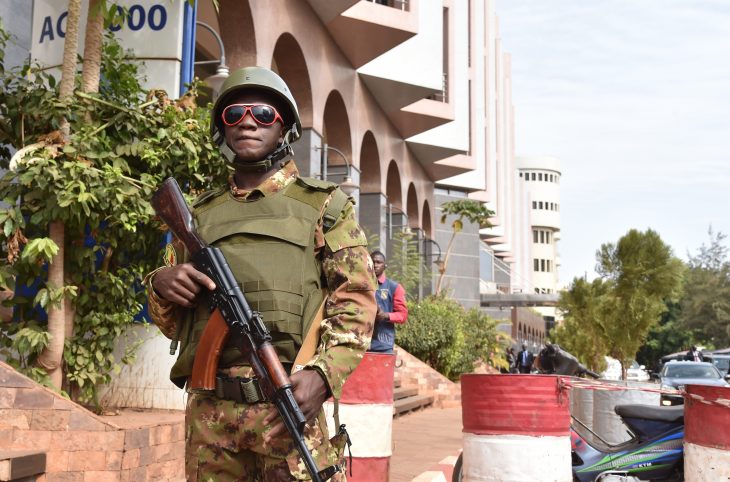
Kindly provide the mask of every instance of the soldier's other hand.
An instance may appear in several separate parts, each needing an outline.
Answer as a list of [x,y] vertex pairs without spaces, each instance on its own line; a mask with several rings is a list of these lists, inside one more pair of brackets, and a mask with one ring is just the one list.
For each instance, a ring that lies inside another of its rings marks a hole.
[[152,285],[157,294],[161,297],[169,301],[188,308],[195,306],[196,299],[200,293],[202,289],[215,290],[215,285],[211,279],[203,273],[194,268],[193,263],[185,263],[160,269],[152,279]]
[[[312,423],[319,414],[323,404],[329,395],[327,386],[323,378],[317,371],[309,369],[304,369],[291,375],[292,388],[294,397],[308,423]],[[280,420],[277,409],[273,409],[263,421],[265,425],[275,424],[269,431],[264,434],[264,440],[268,443],[274,438],[281,436],[287,432],[285,427]]]

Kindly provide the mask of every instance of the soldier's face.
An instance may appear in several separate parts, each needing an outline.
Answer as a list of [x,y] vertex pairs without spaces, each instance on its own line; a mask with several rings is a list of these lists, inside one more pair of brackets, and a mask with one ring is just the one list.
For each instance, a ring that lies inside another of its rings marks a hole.
[[[235,153],[239,161],[246,162],[256,162],[263,159],[274,150],[283,140],[282,123],[277,121],[267,126],[261,124],[254,119],[249,110],[242,120],[233,126],[224,125],[226,143]],[[267,104],[276,107],[273,100],[263,92],[249,91],[244,91],[231,98],[227,104]]]

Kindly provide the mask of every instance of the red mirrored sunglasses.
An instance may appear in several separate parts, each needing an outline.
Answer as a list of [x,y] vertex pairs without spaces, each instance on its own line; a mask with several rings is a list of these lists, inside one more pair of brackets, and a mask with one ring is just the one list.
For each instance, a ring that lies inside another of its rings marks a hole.
[[270,126],[279,120],[284,126],[284,121],[276,109],[272,106],[265,104],[231,104],[224,109],[221,116],[223,123],[228,126],[234,126],[241,122],[249,111],[253,119],[259,124],[263,126]]

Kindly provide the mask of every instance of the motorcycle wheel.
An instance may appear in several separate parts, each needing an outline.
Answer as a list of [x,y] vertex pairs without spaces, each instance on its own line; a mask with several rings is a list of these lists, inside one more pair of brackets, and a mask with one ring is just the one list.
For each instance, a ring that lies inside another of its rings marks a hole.
[[452,475],[452,482],[462,482],[462,466],[463,462],[462,458],[464,453],[460,454],[455,464]]

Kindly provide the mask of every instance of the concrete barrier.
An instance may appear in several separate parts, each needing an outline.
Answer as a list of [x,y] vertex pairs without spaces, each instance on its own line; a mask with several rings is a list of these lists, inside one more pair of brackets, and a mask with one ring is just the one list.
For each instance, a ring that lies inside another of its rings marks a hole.
[[[395,355],[367,352],[360,364],[345,383],[339,405],[340,424],[345,424],[352,442],[351,448],[353,459],[351,476],[349,466],[347,477],[349,482],[385,482],[389,480],[390,459],[392,455],[393,387]],[[333,402],[325,402],[325,408],[330,434],[336,433],[333,417]]]
[[559,377],[543,375],[463,375],[461,379],[462,391],[462,412],[464,437],[463,460],[463,481],[522,482],[541,481],[572,482],[571,463],[569,393],[561,388]]
[[725,482],[730,481],[730,388],[693,385],[688,385],[686,389],[687,393],[685,397],[685,437],[684,442],[685,460],[684,464],[685,482]]

